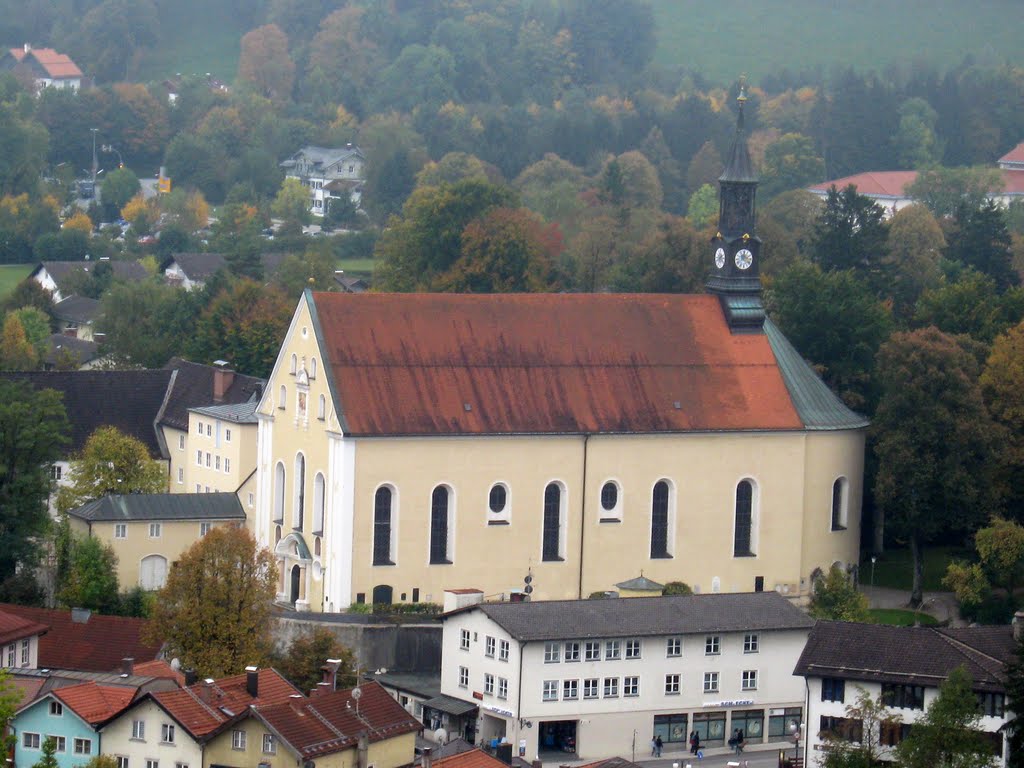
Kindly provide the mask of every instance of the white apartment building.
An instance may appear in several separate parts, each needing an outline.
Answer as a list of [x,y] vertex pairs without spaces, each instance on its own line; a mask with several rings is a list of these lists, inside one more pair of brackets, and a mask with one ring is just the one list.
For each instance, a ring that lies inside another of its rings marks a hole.
[[847,708],[856,703],[861,689],[874,700],[881,696],[901,722],[881,729],[880,738],[883,759],[892,759],[892,751],[922,717],[938,695],[940,685],[954,669],[964,665],[972,678],[982,714],[979,728],[990,736],[998,765],[1005,765],[1008,752],[1004,733],[1000,730],[1011,717],[1006,710],[1005,689],[1001,677],[1003,666],[1013,658],[1016,644],[1013,631],[1020,626],[1015,618],[1014,630],[1008,626],[981,626],[958,628],[893,626],[839,622],[819,622],[811,631],[794,673],[806,678],[806,720],[802,732],[801,748],[806,766],[821,766],[831,737],[858,743],[863,736],[863,722],[850,716]]
[[478,716],[464,734],[486,743],[505,739],[526,759],[558,752],[573,753],[580,759],[649,754],[651,740],[660,734],[666,754],[687,751],[690,731],[696,731],[706,748],[723,747],[736,729],[742,729],[747,746],[777,742],[789,749],[790,723],[802,723],[803,681],[791,673],[814,621],[775,591],[644,598],[473,604],[444,614],[441,694],[478,705]]
[[349,198],[356,207],[360,204],[364,177],[365,156],[358,147],[349,144],[342,148],[328,148],[313,146],[304,147],[282,163],[287,178],[297,178],[310,192],[310,212],[317,216],[325,216],[333,199]]

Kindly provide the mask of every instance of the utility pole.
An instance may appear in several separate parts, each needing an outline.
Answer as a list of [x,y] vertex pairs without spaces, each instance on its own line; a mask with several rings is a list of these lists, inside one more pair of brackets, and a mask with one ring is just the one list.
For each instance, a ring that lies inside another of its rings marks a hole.
[[96,128],[90,128],[92,135],[92,175],[91,173],[93,187],[95,196],[95,187],[98,169],[98,163],[96,149],[96,140],[98,129]]

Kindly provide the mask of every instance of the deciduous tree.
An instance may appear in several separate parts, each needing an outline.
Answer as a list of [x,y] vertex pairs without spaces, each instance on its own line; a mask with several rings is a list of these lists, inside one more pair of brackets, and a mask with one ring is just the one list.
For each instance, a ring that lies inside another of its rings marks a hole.
[[766,201],[783,192],[800,189],[825,178],[825,163],[816,150],[812,139],[801,134],[786,133],[768,145],[765,151],[765,161],[758,193]]
[[159,593],[154,607],[150,631],[152,640],[167,641],[172,653],[180,658],[183,666],[194,668],[203,676],[219,677],[236,672],[245,666],[259,663],[268,656],[270,612],[277,585],[277,569],[271,554],[259,546],[253,536],[244,528],[217,526],[184,553],[169,574],[166,585]]
[[70,546],[68,567],[57,594],[58,601],[65,607],[80,607],[106,614],[118,613],[119,607],[119,586],[117,574],[118,559],[111,546],[92,536],[74,538]]
[[856,584],[849,573],[837,565],[833,565],[826,576],[819,578],[815,583],[809,609],[811,616],[820,619],[860,622],[869,622],[868,603],[867,597],[859,591]]
[[294,222],[300,224],[307,224],[311,218],[310,209],[311,199],[308,191],[297,178],[285,178],[271,206],[273,215],[287,222]]
[[275,24],[268,24],[252,30],[242,37],[238,73],[239,81],[250,86],[259,94],[279,104],[290,100],[295,76],[295,65],[288,52],[288,39],[284,32]]
[[39,359],[36,349],[28,339],[21,321],[17,315],[10,313],[4,319],[2,329],[0,333],[0,369],[7,371],[29,371],[34,370],[38,367]]
[[[47,498],[52,488],[51,465],[62,455],[68,429],[66,414],[60,394],[53,390],[34,391],[29,385],[10,381],[0,381],[0,454],[4,459],[0,464],[0,594],[9,599],[9,584],[20,570],[32,573],[39,551],[39,539],[48,525]],[[0,716],[3,709],[0,695]]]
[[992,192],[1002,191],[1004,183],[999,170],[988,167],[963,167],[955,168],[937,167],[919,172],[916,178],[905,190],[912,198],[929,208],[937,218],[953,216],[959,206],[964,205],[969,209],[978,210]]
[[922,597],[923,549],[938,535],[950,531],[970,531],[992,511],[994,502],[991,483],[993,448],[999,434],[984,405],[978,380],[980,363],[965,341],[932,328],[906,333],[897,333],[878,351],[877,376],[881,386],[881,396],[874,420],[875,452],[879,467],[875,480],[875,496],[880,517],[891,534],[910,543],[913,560],[912,605],[920,605]]
[[981,728],[981,712],[971,676],[962,665],[951,672],[939,688],[938,696],[934,699],[922,718],[918,718],[907,736],[896,746],[896,759],[901,768],[971,767],[988,768],[996,763],[987,739]]
[[302,692],[310,693],[322,679],[322,668],[328,658],[340,661],[335,682],[338,688],[350,687],[358,683],[355,657],[351,649],[344,645],[331,631],[324,627],[316,627],[295,637],[290,644],[286,652],[275,661],[275,667]]
[[894,215],[890,221],[887,242],[887,269],[892,278],[889,294],[893,300],[894,314],[907,320],[913,313],[915,304],[924,290],[938,287],[941,276],[939,263],[945,244],[945,237],[936,219],[925,206],[915,204],[905,207]]
[[902,717],[893,711],[881,697],[871,698],[866,691],[858,686],[854,703],[847,705],[845,709],[845,718],[848,723],[860,723],[860,733],[827,733],[826,738],[828,746],[822,760],[822,768],[872,768],[882,762],[882,730],[899,727]]
[[167,476],[162,464],[150,457],[147,447],[137,438],[125,434],[114,426],[102,426],[90,435],[83,448],[81,456],[72,461],[70,471],[71,483],[61,488],[58,497],[58,508],[62,511],[68,511],[86,502],[111,494],[158,493],[167,492]]
[[130,200],[141,192],[141,185],[135,173],[128,168],[120,168],[108,174],[101,185],[101,199],[104,206],[111,214],[111,218],[115,217]]

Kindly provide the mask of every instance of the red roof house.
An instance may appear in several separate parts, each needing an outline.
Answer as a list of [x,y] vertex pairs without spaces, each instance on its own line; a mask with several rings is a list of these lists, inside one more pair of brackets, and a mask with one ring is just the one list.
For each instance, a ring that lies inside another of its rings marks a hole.
[[40,638],[38,666],[42,668],[105,672],[120,671],[124,659],[130,658],[138,662],[152,661],[159,656],[162,644],[153,644],[144,639],[144,631],[149,624],[147,620],[136,618],[100,615],[79,609],[67,610],[47,609],[0,603],[0,612],[13,615],[24,620],[49,627],[49,631]]
[[84,74],[69,56],[48,48],[34,48],[27,44],[20,48],[12,48],[0,58],[0,69],[12,70],[26,73],[32,77],[37,87],[79,88]]

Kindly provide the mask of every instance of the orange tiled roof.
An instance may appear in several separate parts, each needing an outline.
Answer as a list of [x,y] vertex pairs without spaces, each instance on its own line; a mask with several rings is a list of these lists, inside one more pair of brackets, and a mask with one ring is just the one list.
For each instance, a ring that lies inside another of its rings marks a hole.
[[1021,142],[1009,152],[1000,158],[998,162],[1003,163],[1024,163],[1024,142]]
[[436,759],[432,761],[433,768],[508,768],[505,763],[477,748],[468,751],[446,757]]
[[312,311],[322,353],[328,362],[337,405],[345,431],[353,435],[552,434],[799,429],[803,426],[788,392],[768,338],[763,334],[730,334],[716,295],[517,294],[490,295],[314,293]]
[[362,692],[357,704],[350,689],[329,692],[306,699],[297,699],[267,706],[256,706],[256,714],[267,723],[297,752],[305,758],[342,751],[357,744],[360,732],[366,732],[371,743],[419,731],[423,725],[414,718],[375,681],[360,686]]
[[99,685],[94,682],[87,682],[82,684],[58,688],[50,694],[57,698],[83,720],[91,725],[95,725],[114,716],[130,704],[137,690],[121,686],[107,686]]
[[179,687],[184,687],[185,683],[185,677],[180,671],[173,669],[167,661],[160,659],[133,665],[132,673],[135,675],[153,677],[160,679],[169,679],[175,681]]
[[45,634],[49,629],[48,625],[4,611],[0,611],[0,646],[36,635]]
[[123,658],[130,657],[139,662],[152,660],[159,655],[160,645],[151,645],[142,639],[143,631],[150,623],[143,619],[92,614],[86,622],[74,622],[70,610],[47,609],[0,603],[0,611],[18,616],[24,619],[49,626],[51,630],[40,638],[38,667],[44,668],[102,672],[120,671]]
[[22,48],[11,48],[10,53],[18,62],[22,62],[30,56],[38,62],[52,79],[73,78],[79,78],[83,76],[82,72],[67,55],[59,53],[53,49],[47,48],[31,49],[27,52]]
[[[261,669],[258,673],[258,696],[253,698],[246,689],[247,675],[243,674],[214,681],[207,694],[205,681],[180,690],[149,694],[196,739],[209,734],[253,704],[271,704],[285,700],[300,692],[274,669]],[[208,701],[203,698],[208,695]]]
[[870,196],[908,197],[905,188],[917,178],[917,171],[878,171],[876,172],[866,172],[821,183],[810,188],[817,191],[827,192],[833,185],[841,190],[852,184],[857,190],[859,194]]

